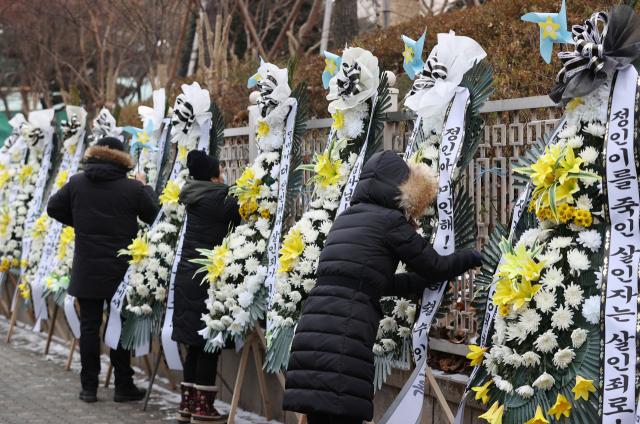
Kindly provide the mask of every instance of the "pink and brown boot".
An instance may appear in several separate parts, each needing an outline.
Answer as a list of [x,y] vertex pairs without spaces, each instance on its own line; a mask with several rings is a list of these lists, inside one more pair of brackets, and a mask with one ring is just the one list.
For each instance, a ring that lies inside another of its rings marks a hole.
[[195,394],[194,383],[187,383],[183,382],[180,386],[181,392],[181,400],[178,413],[177,421],[183,423],[190,423],[191,421],[192,411],[194,403]]
[[226,424],[228,420],[228,414],[222,415],[215,409],[214,404],[215,398],[218,390],[216,386],[207,386],[195,385],[195,394],[194,405],[192,409],[191,423],[207,423]]

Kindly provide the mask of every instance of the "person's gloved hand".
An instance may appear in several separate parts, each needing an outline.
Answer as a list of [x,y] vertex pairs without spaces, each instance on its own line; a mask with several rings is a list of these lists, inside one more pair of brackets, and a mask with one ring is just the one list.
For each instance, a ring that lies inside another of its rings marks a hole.
[[475,266],[477,267],[481,267],[482,265],[482,261],[483,257],[481,253],[479,251],[472,249],[470,249],[474,254],[476,258],[476,262]]

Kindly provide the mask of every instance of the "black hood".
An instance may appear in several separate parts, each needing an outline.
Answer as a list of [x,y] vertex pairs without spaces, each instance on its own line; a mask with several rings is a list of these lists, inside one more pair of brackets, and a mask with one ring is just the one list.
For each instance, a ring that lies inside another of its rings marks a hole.
[[87,178],[93,181],[107,181],[125,178],[127,173],[132,169],[133,161],[130,155],[122,151],[108,148],[103,146],[96,145],[88,148],[84,155],[88,163],[84,172]]
[[93,158],[89,159],[84,171],[85,176],[94,182],[115,180],[127,177],[127,173],[132,169],[124,165],[108,162],[100,159]]
[[401,193],[399,186],[409,177],[409,167],[399,155],[392,151],[383,151],[373,155],[365,165],[361,173],[360,179],[356,187],[354,195],[351,201],[351,205],[362,203],[376,204],[382,207],[401,210],[398,199]]

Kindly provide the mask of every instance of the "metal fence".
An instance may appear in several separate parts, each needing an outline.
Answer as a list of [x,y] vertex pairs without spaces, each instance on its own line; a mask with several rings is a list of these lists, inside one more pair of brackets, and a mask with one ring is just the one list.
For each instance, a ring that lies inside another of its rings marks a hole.
[[[478,233],[477,249],[481,249],[491,231],[496,220],[506,223],[509,218],[512,204],[520,193],[514,188],[511,167],[517,159],[534,141],[553,130],[562,113],[547,96],[488,101],[481,110],[481,115],[485,122],[484,136],[474,159],[467,170],[464,183],[475,204]],[[467,274],[453,283],[455,306],[447,316],[434,324],[438,337],[444,332],[447,338],[465,342],[457,344],[434,341],[431,346],[435,349],[457,354],[465,354],[469,350],[463,345],[476,335],[477,324],[471,300],[475,289],[472,274]],[[221,156],[222,164],[226,168],[228,180],[232,183],[240,174],[239,165],[246,166],[255,156],[254,140],[249,127],[225,129],[225,140]],[[388,115],[389,121],[384,128],[384,149],[403,153],[413,128],[413,121],[403,112],[391,111]],[[332,119],[308,120],[302,148],[303,154],[309,162],[315,153],[322,149],[331,125]],[[304,191],[300,197],[296,207],[295,216],[300,216],[305,209],[310,193]],[[393,99],[392,105],[397,105],[397,99]]]

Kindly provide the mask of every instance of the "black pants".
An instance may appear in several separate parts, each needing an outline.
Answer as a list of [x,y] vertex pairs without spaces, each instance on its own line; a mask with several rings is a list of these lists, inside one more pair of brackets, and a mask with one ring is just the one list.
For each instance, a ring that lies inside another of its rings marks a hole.
[[[99,333],[103,318],[103,311],[104,299],[78,299],[80,307],[81,321],[81,333],[80,344],[81,362],[82,368],[80,376],[83,390],[93,391],[97,391],[99,383],[99,375],[101,368],[100,360],[101,342]],[[120,343],[117,350],[111,349],[110,354],[111,363],[114,367],[115,385],[116,390],[122,390],[127,389],[133,386],[133,378],[134,372],[130,365],[131,359],[131,354],[129,350],[125,350]]]
[[362,424],[364,420],[353,417],[347,416],[343,416],[324,414],[307,414],[307,420],[308,424]]
[[210,386],[215,386],[217,374],[217,367],[219,352],[213,353],[204,352],[204,346],[187,346],[187,355],[183,365],[183,381],[187,383],[192,383],[197,385]]

